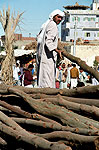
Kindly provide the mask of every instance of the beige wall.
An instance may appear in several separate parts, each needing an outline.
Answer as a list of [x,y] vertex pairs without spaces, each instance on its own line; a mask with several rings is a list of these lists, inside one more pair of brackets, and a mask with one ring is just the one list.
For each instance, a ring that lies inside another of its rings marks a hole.
[[[76,47],[75,56],[80,58],[85,61],[86,61],[86,62],[89,66],[93,66],[93,63],[95,59],[95,56],[99,56],[99,46],[95,46],[85,45],[76,45]],[[73,54],[73,46],[71,46],[71,54]]]

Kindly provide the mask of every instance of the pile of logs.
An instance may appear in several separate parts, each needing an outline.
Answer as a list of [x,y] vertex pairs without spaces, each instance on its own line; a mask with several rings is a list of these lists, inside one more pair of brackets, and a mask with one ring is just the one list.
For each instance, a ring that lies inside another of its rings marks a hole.
[[9,86],[2,84],[0,86],[0,150],[11,150],[9,149],[17,150],[19,149],[24,150],[99,150],[99,86],[89,86],[73,89],[65,89],[63,90],[47,88],[28,88],[16,86]]
[[24,49],[27,50],[32,50],[32,49],[36,50],[37,48],[37,41],[36,40],[30,43],[31,44],[26,45]]

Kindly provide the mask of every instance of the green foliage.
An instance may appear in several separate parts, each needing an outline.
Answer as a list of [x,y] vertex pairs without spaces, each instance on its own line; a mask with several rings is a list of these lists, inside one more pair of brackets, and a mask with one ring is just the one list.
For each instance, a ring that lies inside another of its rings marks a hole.
[[94,66],[98,66],[99,62],[96,61],[96,59],[93,63]]
[[0,48],[0,52],[5,50],[5,49],[2,45]]
[[18,46],[14,45],[13,44],[13,49],[18,49]]

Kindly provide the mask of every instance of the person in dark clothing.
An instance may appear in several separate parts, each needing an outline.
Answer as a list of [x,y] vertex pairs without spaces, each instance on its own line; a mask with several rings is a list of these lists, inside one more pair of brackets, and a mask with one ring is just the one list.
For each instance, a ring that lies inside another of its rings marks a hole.
[[24,86],[26,87],[33,88],[33,78],[32,73],[33,65],[31,64],[27,67],[29,68],[25,71],[24,78]]

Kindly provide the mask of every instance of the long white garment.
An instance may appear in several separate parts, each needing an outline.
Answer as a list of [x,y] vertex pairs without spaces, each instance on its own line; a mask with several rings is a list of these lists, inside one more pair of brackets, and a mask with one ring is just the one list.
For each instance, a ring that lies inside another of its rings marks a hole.
[[14,80],[17,80],[18,82],[18,74],[17,69],[15,65],[13,65],[13,76]]
[[88,78],[85,72],[84,71],[80,73],[79,76],[79,81],[84,83],[86,87],[86,82],[88,79]]
[[72,89],[76,87],[77,87],[77,82],[78,84],[77,79],[75,79],[71,78],[71,89]]
[[58,29],[56,24],[52,19],[47,26],[46,28],[46,32],[45,32],[43,40],[40,46],[42,46],[39,48],[42,48],[42,53],[40,59],[39,69],[37,70],[39,70],[38,75],[38,86],[44,88],[42,87],[46,87],[55,88],[55,76],[56,76],[55,72],[56,66],[57,54],[55,50],[57,48],[58,40]]
[[67,79],[66,77],[67,84],[70,84],[71,79],[70,76],[70,69],[73,67],[68,67],[67,70]]
[[56,64],[57,54],[55,50],[57,48],[58,42],[58,31],[57,24],[53,21],[53,17],[56,15],[59,15],[63,17],[64,15],[65,14],[61,11],[57,9],[58,10],[54,10],[49,16],[49,19],[42,25],[41,30],[38,35],[37,39],[38,43],[37,48],[37,64],[38,68],[37,75],[37,82],[38,86],[42,88],[45,87],[55,88],[55,84],[56,70]]
[[33,85],[31,84],[24,87],[30,88],[33,88]]
[[99,85],[99,82],[95,79],[97,78],[92,78],[92,85]]

